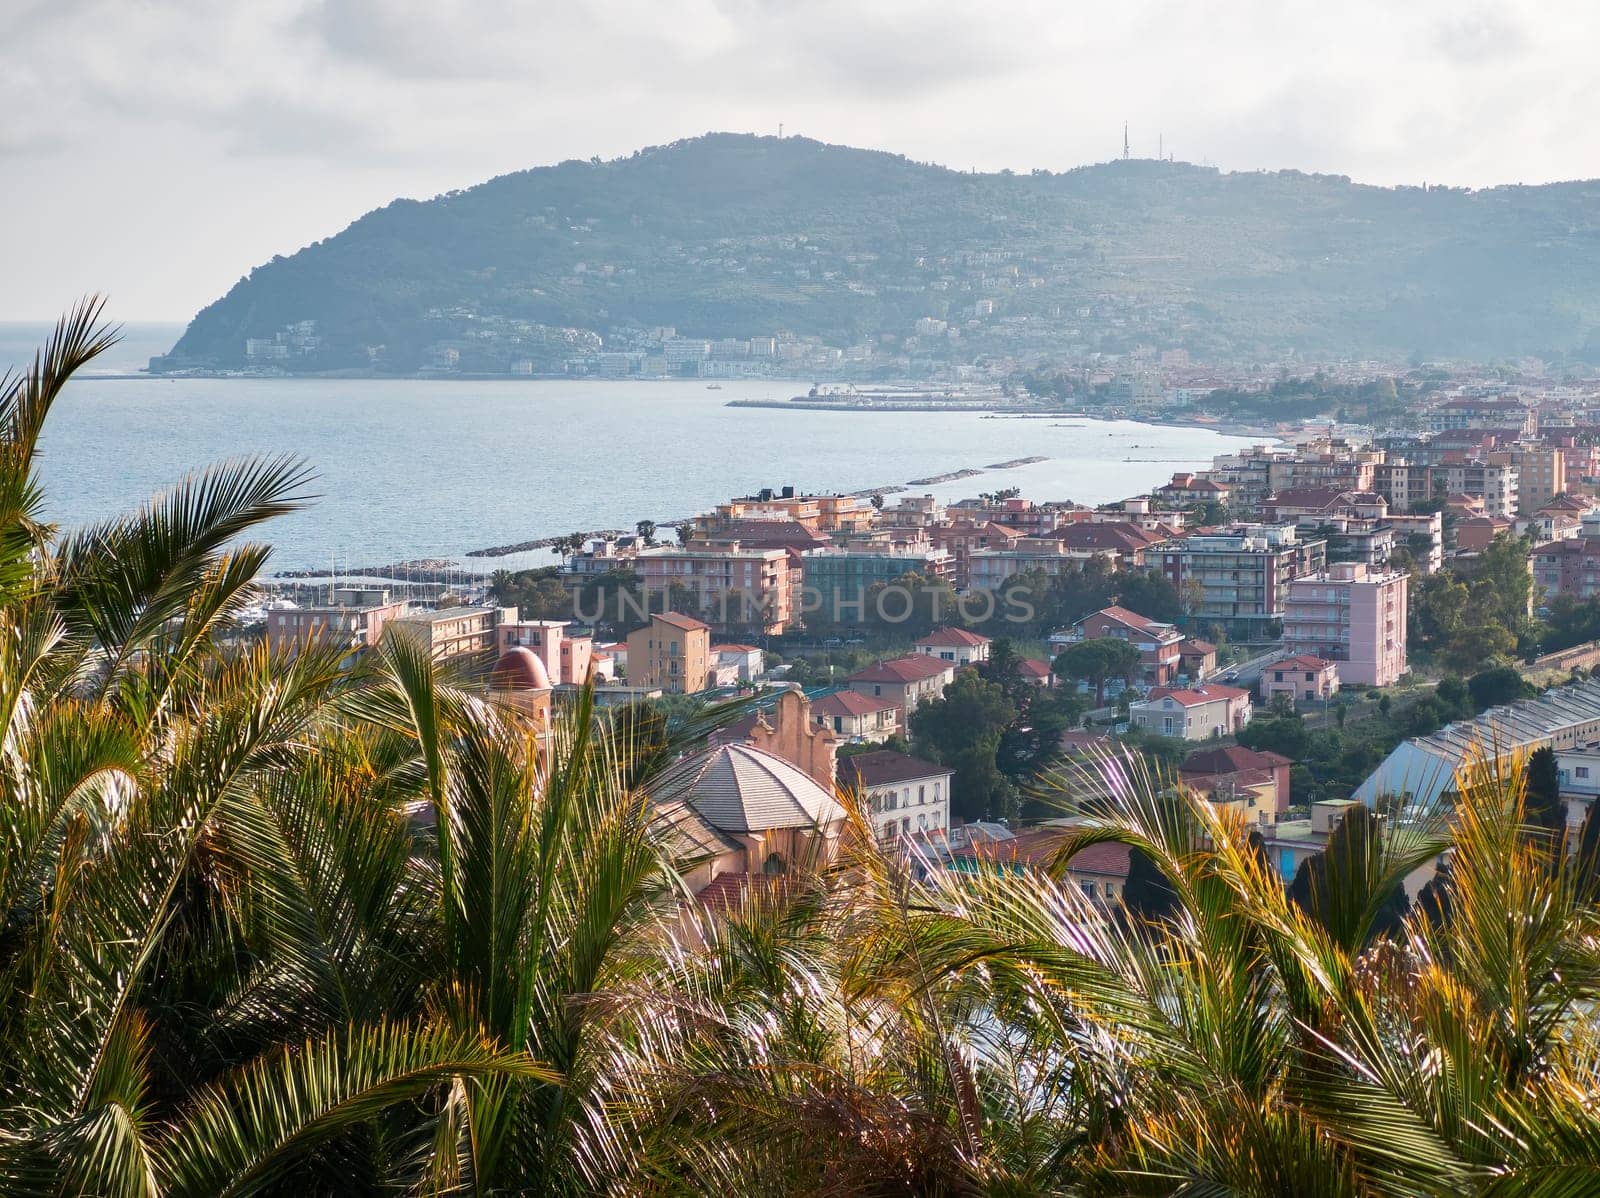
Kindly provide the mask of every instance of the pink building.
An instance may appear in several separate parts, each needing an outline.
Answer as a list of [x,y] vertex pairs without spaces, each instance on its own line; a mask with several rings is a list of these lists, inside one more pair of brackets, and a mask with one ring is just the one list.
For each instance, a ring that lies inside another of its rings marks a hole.
[[500,652],[519,646],[528,648],[541,660],[550,678],[559,685],[582,685],[588,678],[593,652],[592,636],[588,633],[571,631],[566,621],[552,620],[526,620],[500,626]]
[[1336,662],[1305,654],[1273,662],[1266,667],[1261,678],[1259,687],[1263,700],[1270,701],[1280,694],[1287,696],[1291,703],[1312,702],[1330,699],[1339,689],[1340,681]]
[[1291,581],[1286,589],[1283,643],[1286,654],[1305,655],[1336,661],[1341,682],[1374,686],[1390,686],[1407,672],[1407,626],[1408,574],[1377,571],[1359,563],[1339,563],[1321,572]]

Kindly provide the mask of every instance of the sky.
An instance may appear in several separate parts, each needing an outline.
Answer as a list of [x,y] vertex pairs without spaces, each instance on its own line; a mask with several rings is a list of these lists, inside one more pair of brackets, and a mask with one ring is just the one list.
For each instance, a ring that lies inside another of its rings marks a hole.
[[612,157],[712,130],[794,133],[972,169],[1065,169],[1118,156],[1126,120],[1135,157],[1168,153],[1228,170],[1299,168],[1381,184],[1434,182],[1473,186],[1600,176],[1600,94],[1591,83],[1600,9],[1592,0],[1120,0],[1115,4],[985,0],[289,0],[0,0],[0,166],[0,321],[50,318],[85,292],[105,292],[118,319],[185,321],[257,264],[327,236],[397,196],[424,198],[508,172],[571,158]]

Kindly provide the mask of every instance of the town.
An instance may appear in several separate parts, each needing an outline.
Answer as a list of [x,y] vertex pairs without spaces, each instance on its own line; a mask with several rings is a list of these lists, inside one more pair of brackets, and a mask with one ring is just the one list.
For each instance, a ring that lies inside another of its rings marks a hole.
[[[1209,470],[1177,473],[1152,491],[1094,507],[1000,490],[945,504],[923,494],[809,494],[787,485],[732,499],[667,531],[644,519],[631,534],[554,538],[552,566],[496,573],[473,595],[438,595],[425,607],[375,578],[310,586],[264,611],[266,638],[276,649],[324,638],[360,650],[404,634],[439,658],[477,664],[489,690],[549,726],[553,705],[589,684],[599,705],[648,704],[679,714],[736,702],[744,713],[712,737],[723,764],[690,787],[766,786],[769,772],[793,792],[787,813],[829,811],[835,787],[860,791],[882,844],[951,869],[991,860],[1043,864],[1093,799],[1093,761],[1124,746],[1158,764],[1174,782],[1245,815],[1285,883],[1291,885],[1355,805],[1383,814],[1439,799],[1474,752],[1552,754],[1552,808],[1579,835],[1600,779],[1600,646],[1600,395],[1580,388],[1457,381],[1411,411],[1412,430],[1392,433],[1326,418],[1279,426],[1279,440],[1218,457]],[[1090,894],[1111,905],[1124,901],[1130,855],[1108,845],[1069,867]],[[706,864],[693,881],[723,902],[760,871],[760,858],[741,851]],[[741,813],[729,827],[702,811],[716,835],[766,835]],[[1432,874],[1423,869],[1408,884],[1413,900]]]

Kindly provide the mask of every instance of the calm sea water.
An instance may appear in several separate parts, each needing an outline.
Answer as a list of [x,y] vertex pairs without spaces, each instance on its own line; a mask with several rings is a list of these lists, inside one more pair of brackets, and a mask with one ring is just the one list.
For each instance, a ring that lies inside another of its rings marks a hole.
[[[1100,502],[1136,493],[1246,441],[1210,432],[1118,422],[992,419],[965,413],[874,414],[727,408],[729,398],[784,399],[804,389],[792,381],[728,381],[716,392],[697,382],[398,381],[108,379],[85,375],[73,381],[53,411],[41,447],[51,520],[68,525],[116,514],[208,463],[243,454],[292,453],[305,459],[317,475],[315,503],[268,528],[278,569],[388,563],[418,557],[461,557],[467,550],[569,532],[683,517],[730,496],[788,484],[817,491],[858,490],[1036,454],[1048,461],[914,491],[948,500],[1014,485],[1031,498]],[[125,343],[98,365],[103,372],[135,369],[176,340],[176,326],[132,326]],[[0,366],[24,360],[45,330],[40,326],[0,325]],[[477,569],[551,563],[546,553],[476,561]]]

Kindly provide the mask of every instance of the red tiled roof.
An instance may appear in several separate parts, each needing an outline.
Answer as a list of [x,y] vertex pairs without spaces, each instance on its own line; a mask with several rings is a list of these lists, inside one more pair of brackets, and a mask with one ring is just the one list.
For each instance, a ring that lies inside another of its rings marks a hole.
[[1198,705],[1215,701],[1219,699],[1235,699],[1249,696],[1248,692],[1241,689],[1215,684],[1207,683],[1193,688],[1176,688],[1156,687],[1149,691],[1147,701],[1153,702],[1161,699],[1170,698],[1184,706]]
[[1112,605],[1092,613],[1076,622],[1075,627],[1097,616],[1109,618],[1141,632],[1152,633],[1163,628],[1170,629],[1171,625],[1164,625],[1129,609],[1116,605]]
[[733,643],[712,645],[710,650],[713,654],[725,652],[747,653],[759,651],[757,647],[748,645]]
[[956,627],[942,627],[933,630],[928,634],[914,641],[915,645],[942,646],[975,647],[990,643],[990,638]]
[[904,683],[924,680],[953,670],[953,664],[931,656],[918,654],[884,661],[849,676],[847,682],[895,683]]
[[1208,776],[1225,775],[1258,770],[1270,770],[1277,766],[1292,764],[1292,759],[1270,751],[1253,751],[1237,744],[1198,750],[1188,755],[1180,767],[1180,775]]
[[1047,677],[1051,672],[1050,664],[1041,660],[1029,658],[1023,658],[1017,664],[1018,672],[1026,676],[1039,677]]
[[885,710],[895,710],[897,705],[887,700],[863,695],[854,691],[843,690],[830,693],[813,700],[811,704],[812,713],[828,716],[858,716]]
[[657,613],[653,618],[685,631],[709,630],[711,626],[699,620],[681,613],[669,612]]
[[951,775],[953,771],[945,767],[930,763],[893,750],[879,750],[871,752],[848,755],[838,759],[838,780],[841,785],[864,788],[919,779]]
[[[1050,864],[1066,839],[1072,834],[1069,829],[1057,827],[1024,829],[1010,839],[1001,841],[984,841],[956,851],[953,855],[968,860],[981,860],[1004,864],[1019,864],[1042,869]],[[1129,865],[1129,849],[1125,844],[1101,843],[1084,847],[1075,854],[1067,865],[1067,871],[1117,877],[1126,877]]]
[[1160,541],[1161,537],[1129,522],[1083,522],[1065,525],[1049,532],[1047,536],[1060,542],[1065,548],[1078,550],[1109,549],[1124,552],[1144,549]]
[[1214,653],[1218,650],[1216,645],[1208,641],[1198,638],[1187,638],[1180,646],[1180,651],[1184,653],[1196,653],[1203,654]]
[[1302,671],[1309,670],[1319,672],[1335,665],[1334,662],[1308,654],[1281,659],[1269,664],[1265,669],[1271,669],[1289,668]]

